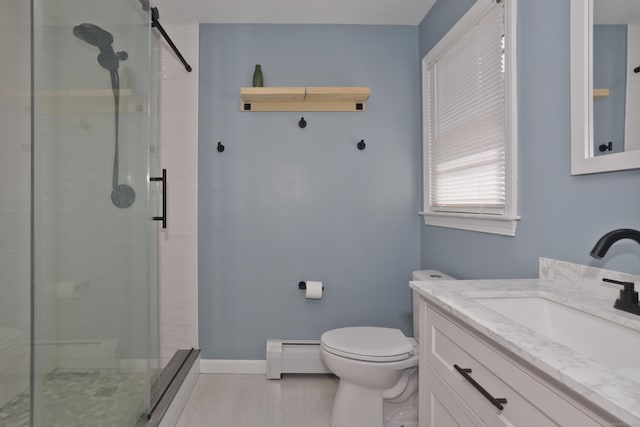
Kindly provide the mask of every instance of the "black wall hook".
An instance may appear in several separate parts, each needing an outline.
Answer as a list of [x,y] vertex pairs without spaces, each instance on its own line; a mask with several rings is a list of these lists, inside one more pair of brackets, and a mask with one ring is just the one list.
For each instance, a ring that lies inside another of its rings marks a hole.
[[217,145],[217,151],[220,153],[224,152],[225,148],[225,146],[219,141]]
[[363,150],[366,148],[366,144],[365,143],[363,138],[359,143],[358,141],[357,148],[362,151]]
[[306,119],[305,121],[304,117],[301,117],[301,118],[298,123],[298,126],[302,129],[306,128],[307,124]]
[[602,152],[611,151],[613,150],[612,143],[613,145],[612,141],[609,141],[608,144],[600,144],[599,147],[599,151]]

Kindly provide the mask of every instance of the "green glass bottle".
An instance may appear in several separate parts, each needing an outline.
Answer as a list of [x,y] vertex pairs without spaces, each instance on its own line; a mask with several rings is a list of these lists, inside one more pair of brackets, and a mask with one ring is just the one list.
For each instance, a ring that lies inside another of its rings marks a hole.
[[255,70],[253,76],[253,87],[263,87],[264,85],[263,76],[260,63],[255,65]]

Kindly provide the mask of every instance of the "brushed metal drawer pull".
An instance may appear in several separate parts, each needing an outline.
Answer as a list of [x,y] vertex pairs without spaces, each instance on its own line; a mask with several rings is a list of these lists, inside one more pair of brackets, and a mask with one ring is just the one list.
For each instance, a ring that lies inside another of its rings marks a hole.
[[503,403],[504,404],[508,403],[506,398],[495,398],[478,383],[469,375],[473,371],[468,368],[462,368],[455,364],[454,363],[454,368],[486,398],[490,403],[501,411],[504,409]]

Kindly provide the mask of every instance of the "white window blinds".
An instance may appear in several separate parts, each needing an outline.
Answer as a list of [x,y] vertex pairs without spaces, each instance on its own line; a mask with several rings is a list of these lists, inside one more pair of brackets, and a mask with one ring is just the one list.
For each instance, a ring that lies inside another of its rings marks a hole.
[[427,95],[428,165],[427,183],[429,191],[429,204],[431,211],[495,214],[503,214],[505,210],[505,76],[504,53],[504,5],[496,5],[488,10],[486,15],[466,34],[436,59],[427,65],[426,72]]

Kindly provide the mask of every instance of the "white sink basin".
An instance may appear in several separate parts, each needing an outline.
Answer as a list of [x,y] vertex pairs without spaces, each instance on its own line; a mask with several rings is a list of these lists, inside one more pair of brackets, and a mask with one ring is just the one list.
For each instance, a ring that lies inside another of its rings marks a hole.
[[[616,323],[550,300],[540,297],[504,297],[502,298],[472,298],[475,302],[484,306],[538,333],[616,370],[624,370],[624,368],[640,368],[640,332]],[[629,373],[634,374],[640,370],[631,369]]]

